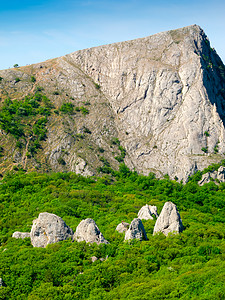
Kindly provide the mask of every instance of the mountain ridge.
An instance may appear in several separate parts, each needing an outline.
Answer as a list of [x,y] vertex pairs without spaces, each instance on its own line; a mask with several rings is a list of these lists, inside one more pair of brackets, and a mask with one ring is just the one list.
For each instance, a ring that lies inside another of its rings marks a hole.
[[[160,176],[167,174],[171,177],[186,181],[192,173],[222,159],[225,153],[224,134],[224,101],[225,76],[223,63],[210,44],[203,30],[197,25],[191,25],[180,29],[158,33],[148,37],[81,50],[42,63],[9,70],[0,71],[2,92],[5,88],[6,94],[1,93],[2,102],[6,97],[17,98],[32,94],[40,86],[58,111],[58,115],[53,112],[47,124],[48,134],[42,144],[41,156],[46,162],[37,163],[35,157],[28,159],[28,169],[35,166],[42,170],[63,170],[74,171],[86,175],[96,174],[97,169],[102,171],[107,165],[118,169],[118,164],[124,160],[128,167],[144,174],[153,172]],[[89,112],[85,115],[75,112],[69,115],[60,113],[60,109],[64,103],[70,103],[75,107],[85,107]],[[13,165],[6,159],[4,161],[6,169]],[[65,164],[58,163],[61,156]],[[15,83],[16,76],[22,79]],[[33,75],[35,82],[30,82]],[[84,135],[83,141],[78,137]],[[12,150],[14,156],[17,149]],[[19,158],[16,163],[20,164]]]

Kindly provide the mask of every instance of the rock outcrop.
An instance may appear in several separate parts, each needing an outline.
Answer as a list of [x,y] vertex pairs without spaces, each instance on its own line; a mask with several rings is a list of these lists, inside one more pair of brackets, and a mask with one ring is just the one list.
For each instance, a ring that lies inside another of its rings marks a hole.
[[217,171],[208,172],[202,175],[202,179],[197,183],[201,186],[206,183],[209,183],[211,181],[215,181],[215,183],[218,183],[225,182],[225,167],[221,166],[220,166]]
[[98,260],[99,259],[95,256],[92,256],[91,259],[92,262],[94,262]]
[[[78,110],[73,114],[55,114],[48,118],[46,140],[41,142],[42,149],[37,152],[38,160],[44,163],[37,164],[35,158],[26,156],[25,149],[16,149],[16,139],[12,142],[2,129],[0,133],[0,144],[8,155],[2,155],[1,162],[5,171],[11,169],[15,161],[28,169],[50,167],[55,171],[72,171],[85,175],[95,174],[97,169],[103,167],[106,162],[114,168],[118,168],[119,164],[115,158],[121,155],[118,143],[111,143],[116,137],[126,151],[125,163],[128,167],[146,175],[153,171],[159,177],[168,174],[172,179],[176,177],[185,182],[191,174],[221,160],[225,151],[225,67],[216,52],[210,45],[209,41],[203,30],[197,24],[179,29],[163,32],[144,38],[82,50],[35,65],[0,71],[1,80],[0,87],[2,99],[20,97],[34,92],[37,87],[42,88],[56,108],[60,108],[63,102],[70,102]],[[31,75],[37,79],[34,84],[31,80]],[[102,153],[103,159],[98,156],[98,152]],[[15,78],[20,78],[19,82],[15,83]]]
[[125,234],[125,238],[124,241],[135,239],[137,239],[141,241],[143,240],[147,240],[147,236],[143,225],[141,220],[137,218],[135,218],[131,223],[128,230],[127,230]]
[[156,206],[152,206],[147,204],[141,208],[138,213],[138,218],[141,219],[147,220],[152,219],[153,219],[153,214],[157,219],[158,217],[157,208]]
[[103,243],[108,244],[108,241],[106,240],[93,219],[88,218],[86,219],[81,221],[77,227],[73,239],[79,242],[84,241],[88,243],[96,243],[98,244]]
[[161,231],[164,235],[168,235],[168,233],[179,233],[183,231],[183,227],[179,212],[178,211],[176,205],[171,202],[166,202],[164,205],[162,210],[156,222],[154,227],[153,234],[155,234]]
[[49,244],[55,243],[69,238],[73,238],[73,233],[72,229],[68,226],[66,224],[59,216],[50,213],[44,212],[45,213],[40,213],[37,219],[33,221],[33,224],[30,235],[31,239],[31,242],[34,247],[45,247]]
[[116,230],[117,231],[120,233],[126,232],[128,229],[130,224],[123,221],[121,223],[117,225]]
[[17,239],[20,238],[24,239],[25,238],[30,238],[30,233],[28,232],[21,232],[17,231],[13,233],[12,237]]

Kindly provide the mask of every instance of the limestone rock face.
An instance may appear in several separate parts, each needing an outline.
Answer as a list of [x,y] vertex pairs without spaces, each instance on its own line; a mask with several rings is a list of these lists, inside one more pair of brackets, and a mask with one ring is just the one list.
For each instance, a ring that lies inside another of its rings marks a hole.
[[147,220],[149,219],[153,219],[153,216],[151,215],[156,215],[154,216],[158,217],[157,208],[156,206],[151,206],[147,204],[141,208],[138,213],[138,217],[139,219],[143,219]]
[[[17,95],[32,94],[35,87],[30,78],[31,74],[36,77],[36,82],[44,91],[55,107],[60,107],[66,99],[79,109],[88,98],[90,102],[84,107],[88,109],[88,117],[80,111],[75,114],[50,116],[47,125],[47,138],[42,142],[42,163],[38,167],[42,168],[45,163],[55,171],[73,171],[86,176],[96,174],[96,169],[103,167],[103,161],[95,154],[100,150],[113,168],[118,168],[119,164],[115,157],[121,154],[117,144],[111,144],[112,138],[118,138],[126,152],[125,162],[128,167],[146,175],[150,172],[156,173],[157,178],[167,174],[172,178],[187,181],[189,176],[198,170],[202,170],[210,164],[221,161],[225,152],[225,76],[225,67],[216,52],[211,46],[205,33],[199,26],[193,25],[179,29],[163,32],[144,38],[86,49],[35,65],[0,71],[1,80],[0,87],[3,91],[7,91],[7,96],[13,98]],[[34,158],[27,159],[24,150],[15,149],[3,129],[0,133],[0,144],[8,155],[3,158],[5,170],[10,169],[15,161],[30,169],[38,165]],[[17,77],[21,78],[20,82],[14,84]],[[59,93],[54,95],[56,85]],[[1,96],[3,101],[5,96],[3,92]]]
[[121,223],[117,225],[116,230],[117,231],[120,233],[126,232],[128,229],[130,224],[122,221]]
[[140,241],[145,240],[147,240],[147,236],[143,225],[141,220],[137,218],[135,218],[131,223],[128,230],[126,231],[125,236],[125,237],[124,241],[134,239],[139,239]]
[[13,233],[12,237],[17,239],[20,238],[24,239],[25,238],[30,238],[30,233],[28,232],[19,232],[17,231]]
[[74,234],[74,240],[79,241],[77,242],[85,241],[88,243],[96,243],[98,244],[103,243],[108,244],[108,242],[100,231],[95,222],[93,219],[88,218],[86,219],[81,221],[78,226],[77,225],[76,231]]
[[176,205],[171,202],[166,202],[164,205],[162,210],[155,224],[153,234],[155,234],[161,231],[164,235],[168,235],[168,233],[178,233],[182,232],[183,228],[182,222],[178,211]]
[[[129,168],[135,168],[138,172],[146,174],[154,171],[159,177],[166,173],[172,178],[177,177],[186,181],[190,174],[207,166],[212,162],[220,161],[225,150],[225,135],[224,124],[225,118],[223,104],[225,94],[221,92],[225,85],[225,80],[220,70],[225,70],[222,62],[214,50],[210,46],[209,40],[202,29],[196,25],[160,33],[145,38],[78,51],[66,56],[65,60],[77,65],[89,76],[101,86],[101,90],[109,100],[116,117],[115,121],[121,142],[127,153],[125,161]],[[214,153],[214,148],[218,147],[217,157],[210,156],[201,150],[207,147],[208,153]],[[210,135],[205,135],[206,130]]]
[[31,242],[34,247],[45,247],[49,244],[55,243],[73,237],[73,233],[72,229],[68,226],[66,224],[59,216],[50,213],[44,212],[45,213],[40,213],[37,219],[33,221],[33,224],[30,235],[31,239]]
[[225,167],[222,166],[221,165],[217,171],[209,172],[206,173],[202,175],[202,179],[197,183],[201,186],[206,183],[208,183],[212,180],[215,181],[213,180],[217,179],[217,181],[221,182],[225,182]]

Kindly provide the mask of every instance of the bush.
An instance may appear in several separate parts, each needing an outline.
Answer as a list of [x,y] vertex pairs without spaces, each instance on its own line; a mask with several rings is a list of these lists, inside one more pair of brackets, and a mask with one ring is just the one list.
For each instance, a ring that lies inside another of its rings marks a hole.
[[36,82],[36,78],[33,76],[31,76],[31,82],[34,82],[32,83]]
[[57,161],[58,161],[58,163],[62,165],[66,165],[66,164],[65,160],[61,157],[59,157]]
[[208,153],[208,147],[204,147],[200,149],[205,153]]
[[37,92],[41,92],[45,89],[43,87],[37,86],[35,90]]
[[59,110],[64,114],[72,114],[74,111],[74,105],[71,103],[66,103],[62,104],[62,105]]
[[100,89],[100,85],[96,83],[94,83],[96,89],[99,90]]
[[81,105],[80,109],[82,113],[82,114],[86,116],[88,113],[89,115],[89,111],[86,107],[82,106]]

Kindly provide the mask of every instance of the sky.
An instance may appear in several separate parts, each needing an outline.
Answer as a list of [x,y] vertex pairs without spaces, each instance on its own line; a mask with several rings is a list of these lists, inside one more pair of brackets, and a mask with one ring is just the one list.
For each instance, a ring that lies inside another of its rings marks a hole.
[[1,0],[0,11],[0,69],[6,69],[11,67],[15,64],[24,65],[40,62],[86,48],[148,36],[160,32],[175,29],[194,24],[200,25],[208,36],[211,43],[225,64],[225,0],[219,0],[145,0],[57,0],[13,0],[9,1]]

